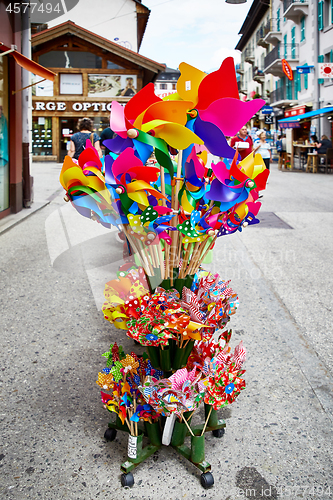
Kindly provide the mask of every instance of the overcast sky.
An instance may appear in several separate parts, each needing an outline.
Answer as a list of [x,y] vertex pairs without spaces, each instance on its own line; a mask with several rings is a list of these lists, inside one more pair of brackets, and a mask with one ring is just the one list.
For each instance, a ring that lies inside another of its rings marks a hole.
[[218,68],[225,57],[233,56],[236,63],[240,61],[240,53],[234,49],[240,37],[238,34],[253,0],[249,0],[243,4],[228,4],[223,0],[142,0],[143,4],[149,8],[151,12],[140,50],[140,54],[173,68],[178,68],[180,62],[185,62],[194,66],[203,71],[210,72]]

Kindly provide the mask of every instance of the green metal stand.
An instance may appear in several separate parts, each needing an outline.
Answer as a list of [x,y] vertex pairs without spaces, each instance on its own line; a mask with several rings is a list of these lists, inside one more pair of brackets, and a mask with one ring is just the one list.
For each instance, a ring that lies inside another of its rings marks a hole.
[[[201,483],[204,488],[211,487],[214,483],[214,479],[210,471],[212,466],[205,460],[205,433],[222,429],[226,426],[224,420],[218,419],[217,412],[208,405],[205,405],[205,421],[211,413],[203,434],[205,423],[190,427],[194,436],[192,436],[188,428],[191,424],[192,412],[184,412],[182,421],[176,420],[171,441],[171,445],[175,451],[191,463],[202,472],[201,479]],[[131,436],[127,425],[122,423],[118,416],[115,421],[108,424],[110,429],[119,430],[129,433],[129,441],[128,456],[126,461],[122,463],[120,468],[123,473],[121,480],[123,486],[131,486],[135,483],[131,471],[158,450],[162,445],[162,435],[160,422],[156,422],[152,423],[144,422],[144,426],[138,425],[139,435],[135,437]],[[185,445],[185,438],[191,435],[191,447]],[[143,448],[143,439],[144,435],[148,438],[150,443]],[[188,425],[183,422],[185,418]]]

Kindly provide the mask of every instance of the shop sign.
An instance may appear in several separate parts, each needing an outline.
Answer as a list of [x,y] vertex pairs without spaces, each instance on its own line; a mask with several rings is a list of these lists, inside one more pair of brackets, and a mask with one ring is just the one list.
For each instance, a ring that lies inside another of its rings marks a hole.
[[285,60],[287,59],[282,59],[282,69],[284,73],[287,77],[289,80],[293,80],[293,72],[291,67],[287,61]]
[[304,106],[298,106],[296,107],[295,107],[285,111],[284,116],[286,117],[290,117],[300,115],[305,113],[306,109],[306,107]]
[[264,122],[266,124],[273,124],[273,115],[265,115]]
[[100,103],[98,102],[69,102],[51,101],[47,102],[43,101],[33,101],[33,111],[51,111],[66,112],[64,111],[84,112],[88,111],[92,112],[107,111],[111,111],[112,102],[107,103],[105,102]]
[[269,115],[273,112],[273,108],[271,106],[265,105],[261,108],[262,115],[263,114]]
[[60,94],[75,95],[82,95],[82,74],[71,74],[63,73],[65,74],[60,74]]
[[318,65],[319,69],[319,74],[318,78],[333,78],[333,63],[323,63]]

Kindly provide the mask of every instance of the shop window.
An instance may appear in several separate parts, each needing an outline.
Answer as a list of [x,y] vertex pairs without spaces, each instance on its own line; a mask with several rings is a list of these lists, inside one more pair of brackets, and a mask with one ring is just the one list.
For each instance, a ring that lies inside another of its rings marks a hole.
[[111,61],[107,60],[107,69],[125,69],[125,68]]
[[160,89],[166,90],[167,88],[167,84],[166,83],[162,83],[161,85],[160,83]]
[[174,83],[172,83],[172,90],[176,90],[176,84]]
[[93,68],[97,69],[102,68],[102,59],[101,57],[89,52],[73,51],[51,51],[46,53],[39,56],[39,64],[49,68]]
[[32,143],[32,151],[34,156],[48,156],[52,155],[52,117],[33,117]]
[[0,58],[0,212],[9,208],[9,140],[8,131],[9,127],[8,90],[8,74],[7,57],[5,56]]

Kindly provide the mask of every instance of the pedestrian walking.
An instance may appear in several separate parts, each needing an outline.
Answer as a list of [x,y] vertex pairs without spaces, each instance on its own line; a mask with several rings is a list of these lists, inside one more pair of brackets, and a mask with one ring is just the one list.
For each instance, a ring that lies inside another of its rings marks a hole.
[[248,156],[252,151],[256,151],[256,149],[253,150],[253,142],[251,137],[248,133],[246,125],[240,129],[240,130],[237,135],[231,138],[230,142],[230,146],[236,149],[238,149],[238,153],[240,154],[242,160]]
[[102,132],[100,138],[102,146],[103,147],[105,156],[108,155],[111,151],[102,143],[106,140],[109,139],[113,139],[114,135],[114,133],[110,127],[106,127]]
[[286,139],[284,134],[280,134],[277,141],[276,142],[276,149],[279,157],[278,164],[278,169],[282,171],[282,165],[285,165],[286,161]]
[[266,141],[266,131],[262,129],[260,129],[257,133],[257,138],[254,144],[254,146],[258,152],[259,153],[260,153],[267,169],[270,169],[270,164],[272,157],[270,144]]
[[77,126],[79,132],[72,135],[69,148],[68,155],[76,160],[85,148],[87,138],[90,139],[91,143],[97,150],[100,157],[102,157],[102,153],[100,145],[100,138],[97,133],[93,132],[93,124],[91,119],[85,117],[80,119]]

